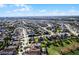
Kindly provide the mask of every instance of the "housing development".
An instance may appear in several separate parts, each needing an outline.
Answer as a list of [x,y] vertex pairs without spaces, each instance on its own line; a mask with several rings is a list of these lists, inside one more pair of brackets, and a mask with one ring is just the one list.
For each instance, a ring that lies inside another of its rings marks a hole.
[[0,17],[0,55],[78,55],[79,53],[79,16],[31,16],[27,17]]

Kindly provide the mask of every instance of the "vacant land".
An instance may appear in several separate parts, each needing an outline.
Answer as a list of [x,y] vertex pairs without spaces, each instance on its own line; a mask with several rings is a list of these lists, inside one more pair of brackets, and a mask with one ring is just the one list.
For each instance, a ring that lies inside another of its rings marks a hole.
[[55,44],[53,43],[48,47],[48,51],[49,55],[54,55],[61,54],[65,55],[66,54],[67,55],[68,54],[72,55],[70,54],[77,54],[75,55],[79,54],[78,51],[79,53],[78,47],[79,49],[79,44],[78,39],[72,39],[74,38],[70,39],[69,39],[55,42]]

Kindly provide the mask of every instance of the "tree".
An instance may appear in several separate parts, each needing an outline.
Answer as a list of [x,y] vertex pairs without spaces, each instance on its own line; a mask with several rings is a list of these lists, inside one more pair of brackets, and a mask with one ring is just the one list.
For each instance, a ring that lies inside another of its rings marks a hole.
[[5,37],[4,40],[4,45],[8,46],[11,40],[11,38],[9,37]]

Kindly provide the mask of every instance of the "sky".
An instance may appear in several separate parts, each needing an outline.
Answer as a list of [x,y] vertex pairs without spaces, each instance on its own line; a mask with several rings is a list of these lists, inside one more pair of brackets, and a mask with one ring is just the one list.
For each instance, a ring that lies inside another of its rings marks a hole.
[[79,14],[79,4],[0,4],[0,17],[15,17],[22,16],[20,17],[25,16],[78,16]]

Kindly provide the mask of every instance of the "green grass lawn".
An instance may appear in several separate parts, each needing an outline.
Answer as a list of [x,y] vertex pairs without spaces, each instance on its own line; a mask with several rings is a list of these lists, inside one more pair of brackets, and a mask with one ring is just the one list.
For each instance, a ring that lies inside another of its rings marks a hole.
[[36,43],[38,43],[38,37],[34,37]]
[[[60,54],[62,48],[68,48],[72,46],[74,44],[78,43],[76,40],[72,39],[68,40],[63,40],[62,42],[63,46],[60,44],[56,42],[57,43],[53,43],[56,45],[51,44],[49,48],[48,46],[48,51],[49,55],[56,55]],[[79,50],[75,50],[74,53],[70,52],[66,54],[74,55],[73,54],[79,55]],[[68,45],[68,43],[69,43],[69,44]]]
[[[45,41],[41,42],[41,47],[44,48],[42,47],[47,47],[48,53],[50,55],[57,55],[61,54],[61,49],[66,48],[72,48],[70,47],[78,43],[76,39],[69,38],[55,41],[50,41],[43,35],[44,40]],[[67,52],[66,55],[70,55],[68,54],[73,55],[79,55],[79,50],[75,50],[73,54],[73,52]],[[35,42],[38,43],[38,38],[37,37],[33,37],[35,38]],[[50,42],[50,45],[47,46],[46,44],[48,44],[46,43]],[[73,47],[72,49],[74,49]],[[66,51],[66,50],[65,49],[65,51]]]
[[49,55],[59,55],[60,54],[58,48],[59,47],[56,47],[52,45],[51,45],[49,49],[48,47],[48,51]]

